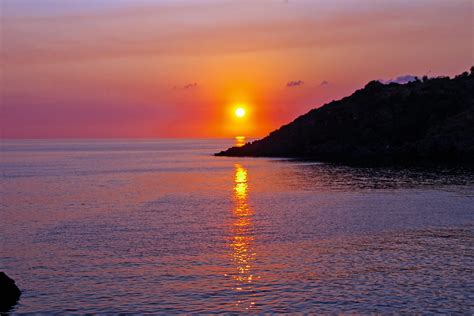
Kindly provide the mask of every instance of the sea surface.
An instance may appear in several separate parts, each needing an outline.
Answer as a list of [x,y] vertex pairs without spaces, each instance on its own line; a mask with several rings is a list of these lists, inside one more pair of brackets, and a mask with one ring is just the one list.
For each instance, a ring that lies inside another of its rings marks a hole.
[[283,159],[213,157],[213,153],[233,145],[233,139],[213,140],[61,140],[1,141],[1,179],[0,216],[0,268],[15,280],[24,293],[13,312],[70,313],[194,313],[224,312],[409,313],[474,313],[474,172],[470,169],[455,167],[408,168],[392,167],[365,168]]

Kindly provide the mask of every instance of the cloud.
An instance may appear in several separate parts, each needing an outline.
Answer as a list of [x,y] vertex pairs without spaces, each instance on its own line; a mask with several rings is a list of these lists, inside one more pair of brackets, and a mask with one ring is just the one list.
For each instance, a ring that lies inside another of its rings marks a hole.
[[190,83],[183,86],[183,89],[192,89],[197,88],[198,85],[195,81],[194,83]]
[[[472,19],[470,1],[454,5],[449,1],[436,0],[438,5],[426,6],[409,4],[404,1],[386,1],[374,7],[372,0],[350,0],[348,5],[341,6],[338,1],[300,1],[306,5],[285,5],[272,1],[220,1],[218,5],[210,4],[210,0],[193,2],[178,0],[155,1],[145,0],[128,1],[124,0],[108,1],[48,0],[38,9],[37,0],[0,0],[6,3],[6,14],[2,16],[2,62],[22,66],[26,63],[53,63],[99,59],[108,61],[114,58],[153,56],[211,56],[249,52],[265,52],[286,49],[312,49],[316,47],[335,49],[343,45],[347,47],[367,47],[390,38],[390,44],[372,51],[368,47],[366,57],[384,55],[396,48],[403,49],[408,41],[415,43],[409,50],[423,55],[426,48],[420,38],[439,43],[439,35],[449,30],[456,33],[456,41],[447,46],[449,50],[441,55],[430,54],[431,60],[438,60],[442,56],[463,52],[462,57],[469,61],[472,32],[465,24]],[[443,23],[439,23],[439,12],[443,12]],[[99,10],[96,6],[107,7]],[[289,6],[293,12],[288,14]],[[419,24],[412,21],[424,21]],[[325,62],[333,62],[331,58]]]
[[300,86],[304,84],[304,81],[300,80],[294,80],[296,81],[291,81],[286,84],[286,86],[292,88],[290,87],[295,87]]
[[185,90],[189,90],[194,89],[198,87],[198,84],[195,82],[191,83],[189,83],[182,86],[173,86],[173,89]]
[[405,84],[417,80],[417,77],[412,75],[404,75],[402,76],[398,76],[398,77],[387,80],[378,80],[382,83],[385,84],[396,83],[401,84]]
[[321,87],[325,87],[329,85],[330,83],[327,81],[325,80],[321,82],[320,85]]

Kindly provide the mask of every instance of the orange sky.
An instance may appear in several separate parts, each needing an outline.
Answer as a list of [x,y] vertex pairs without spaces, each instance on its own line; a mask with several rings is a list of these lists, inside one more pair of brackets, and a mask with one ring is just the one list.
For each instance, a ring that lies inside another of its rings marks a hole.
[[[237,135],[262,136],[312,108],[347,95],[373,79],[388,79],[403,75],[453,75],[469,69],[474,63],[473,45],[473,2],[469,0],[290,0],[286,1],[244,0],[239,1],[129,0],[3,0],[1,34],[1,137],[7,138],[160,137],[232,137]],[[236,104],[247,104],[247,117],[237,120],[233,113]]]

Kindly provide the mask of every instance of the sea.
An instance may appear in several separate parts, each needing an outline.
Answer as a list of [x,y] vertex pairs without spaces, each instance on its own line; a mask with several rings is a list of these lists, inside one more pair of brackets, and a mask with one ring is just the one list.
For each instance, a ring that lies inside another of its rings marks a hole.
[[171,139],[131,140],[2,140],[0,161],[1,183],[0,210],[0,269],[12,278],[23,292],[20,301],[10,311],[14,313],[103,314],[127,313],[150,314],[200,313],[383,313],[474,314],[474,170],[459,166],[361,167],[288,159],[216,157],[212,154],[235,144],[235,139]]

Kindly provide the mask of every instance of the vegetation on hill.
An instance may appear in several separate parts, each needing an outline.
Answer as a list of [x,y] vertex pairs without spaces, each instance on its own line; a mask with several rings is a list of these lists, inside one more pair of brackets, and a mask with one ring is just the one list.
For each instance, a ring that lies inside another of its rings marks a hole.
[[323,161],[346,162],[404,162],[408,163],[421,161],[440,162],[474,162],[474,66],[470,73],[466,72],[453,78],[445,77],[429,78],[425,77],[405,84],[390,83],[384,84],[377,81],[370,81],[364,88],[357,91],[350,96],[314,109],[272,132],[266,137],[240,147],[232,147],[215,155],[220,156],[244,156],[291,157],[306,158]]

